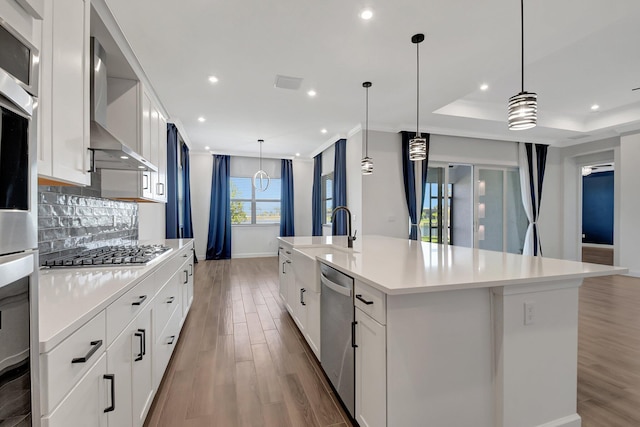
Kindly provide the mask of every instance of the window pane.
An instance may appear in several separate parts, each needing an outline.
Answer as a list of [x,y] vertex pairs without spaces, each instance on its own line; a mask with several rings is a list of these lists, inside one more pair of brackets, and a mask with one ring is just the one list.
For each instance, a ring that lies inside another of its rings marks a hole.
[[280,202],[259,202],[259,200],[256,204],[256,224],[273,223],[280,223],[280,211],[281,207]]
[[257,200],[263,200],[267,199],[274,200],[280,200],[281,196],[281,179],[277,178],[278,179],[271,178],[270,183],[266,191],[256,191],[255,195]]
[[232,224],[251,224],[251,202],[231,201],[231,218]]
[[332,178],[328,177],[327,178],[325,181],[325,198],[330,199],[332,198],[332,190],[333,182]]
[[484,217],[478,217],[479,230],[478,233],[478,248],[498,251],[503,251],[503,170],[479,169],[479,181],[484,182],[485,190],[484,194],[480,193],[478,197],[479,203],[484,205]]
[[326,200],[325,203],[325,219],[324,223],[326,224],[331,223],[332,209],[332,204],[333,206],[332,200]]
[[252,178],[244,177],[230,177],[230,195],[231,199],[252,199]]

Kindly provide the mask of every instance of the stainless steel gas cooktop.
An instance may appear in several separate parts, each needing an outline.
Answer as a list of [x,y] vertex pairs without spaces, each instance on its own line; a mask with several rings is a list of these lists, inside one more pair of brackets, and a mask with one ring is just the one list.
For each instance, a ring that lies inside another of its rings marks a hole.
[[75,255],[49,259],[41,265],[54,268],[61,267],[81,267],[114,266],[124,265],[133,266],[142,266],[147,264],[164,253],[171,250],[172,248],[157,244],[156,245],[122,246],[111,246],[88,250],[79,253]]

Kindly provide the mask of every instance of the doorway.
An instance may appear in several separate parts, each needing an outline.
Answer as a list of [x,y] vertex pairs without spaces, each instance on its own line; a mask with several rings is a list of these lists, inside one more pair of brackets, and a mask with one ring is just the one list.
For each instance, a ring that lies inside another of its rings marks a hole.
[[582,179],[581,246],[581,253],[582,261],[586,262],[609,265],[613,265],[614,259],[614,162],[582,165],[581,170]]

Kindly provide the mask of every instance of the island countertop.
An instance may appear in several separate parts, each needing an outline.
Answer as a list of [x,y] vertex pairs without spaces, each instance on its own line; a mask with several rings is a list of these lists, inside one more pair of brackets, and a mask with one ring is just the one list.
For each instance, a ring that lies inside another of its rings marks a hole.
[[[320,236],[316,237],[285,237],[279,239],[289,244],[295,249],[331,266],[388,294],[393,295],[538,283],[628,273],[626,268],[540,257],[536,257],[492,251],[379,236],[363,236],[354,242],[354,249],[347,249],[345,236]],[[324,248],[327,252],[319,254],[319,248]]]
[[193,243],[193,239],[168,239],[170,240],[144,241],[139,244],[163,244],[173,249],[163,254],[145,266],[121,266],[49,269],[41,268],[39,272],[39,328],[40,352],[47,352],[57,345],[72,331],[90,319],[142,280],[149,276],[165,262],[175,256],[178,251]]

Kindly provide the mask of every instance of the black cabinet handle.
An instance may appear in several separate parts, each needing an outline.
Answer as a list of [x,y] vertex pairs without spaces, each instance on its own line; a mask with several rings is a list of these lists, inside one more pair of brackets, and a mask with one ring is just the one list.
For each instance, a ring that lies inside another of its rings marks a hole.
[[142,354],[143,356],[146,355],[146,330],[144,329],[138,329],[138,331],[142,333],[143,337],[142,344]]
[[111,398],[111,406],[108,407],[104,409],[104,413],[106,413],[111,412],[115,410],[115,375],[113,374],[105,374],[102,379],[110,380],[111,382],[111,390],[110,394]]
[[102,346],[103,342],[102,340],[97,340],[95,341],[91,341],[90,344],[92,346],[88,353],[83,357],[77,358],[73,358],[71,363],[85,363],[95,354],[98,349]]
[[363,298],[361,294],[357,294],[356,297],[356,299],[360,300],[362,302],[367,305],[371,305],[375,303],[372,301],[367,301],[367,300]]
[[174,343],[175,339],[175,335],[171,336],[168,338],[170,339],[167,343],[168,345],[172,345]]
[[138,301],[133,302],[132,305],[137,306],[141,305],[147,298],[147,295],[143,295],[141,296],[140,296]]
[[287,255],[288,253],[290,256],[291,252],[289,251],[285,251]]
[[189,276],[192,276],[193,274],[193,265],[191,264],[189,264]]
[[188,254],[183,254],[183,258],[187,258],[188,256]]
[[355,339],[356,331],[355,329],[357,324],[357,321],[353,321],[352,324],[352,346],[353,348],[357,348],[359,346],[355,343]]
[[136,356],[134,360],[135,361],[141,361],[143,358],[143,350],[144,336],[140,329],[138,332],[134,333],[134,336],[138,337],[140,341],[139,340],[140,347],[140,351]]
[[282,265],[282,273],[285,274],[286,274],[285,268],[285,264],[287,263],[283,262]]
[[292,262],[290,260],[286,260],[287,265],[288,264],[291,264]]
[[166,302],[168,304],[170,304],[174,302],[175,298],[176,297],[172,296],[168,298]]
[[301,305],[305,306],[307,304],[304,301],[304,294],[306,291],[307,290],[303,288],[301,289],[300,290],[300,301]]
[[183,270],[184,274],[185,275],[183,284],[187,284],[188,283],[188,279],[189,273],[188,275],[188,270]]

